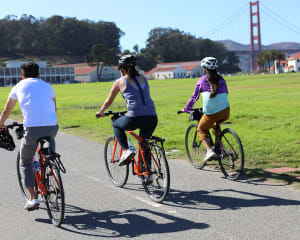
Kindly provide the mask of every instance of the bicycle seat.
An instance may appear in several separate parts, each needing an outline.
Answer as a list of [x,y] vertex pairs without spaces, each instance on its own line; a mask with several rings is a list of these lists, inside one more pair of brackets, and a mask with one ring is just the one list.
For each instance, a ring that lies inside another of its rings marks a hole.
[[49,136],[44,136],[46,137],[42,137],[37,140],[38,143],[46,143],[46,142],[50,143],[51,141],[51,137]]

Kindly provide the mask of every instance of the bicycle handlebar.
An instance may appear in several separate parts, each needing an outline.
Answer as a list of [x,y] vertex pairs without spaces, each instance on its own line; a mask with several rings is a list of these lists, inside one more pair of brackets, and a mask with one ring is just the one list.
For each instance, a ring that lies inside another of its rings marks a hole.
[[176,112],[178,113],[176,114],[186,113],[184,111],[180,110]]
[[[109,111],[104,113],[105,116],[113,115],[113,117],[115,117],[124,116],[127,111],[115,112],[114,112],[110,110]],[[96,118],[100,118],[100,116],[96,114]]]

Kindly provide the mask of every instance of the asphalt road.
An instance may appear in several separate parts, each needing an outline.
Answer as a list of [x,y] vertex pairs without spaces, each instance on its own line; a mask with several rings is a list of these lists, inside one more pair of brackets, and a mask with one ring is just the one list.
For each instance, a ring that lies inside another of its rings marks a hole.
[[10,152],[0,149],[1,172],[0,177],[0,192],[1,196],[0,205],[0,239],[15,240],[40,240],[65,239],[69,240],[86,239],[123,239],[127,238],[144,239],[201,239],[226,240],[230,239],[269,240],[296,240],[300,239],[300,192],[278,183],[267,183],[257,180],[245,180],[234,182],[224,179],[222,173],[217,171],[203,171],[194,169],[189,163],[181,160],[169,160],[171,176],[171,187],[170,192],[165,201],[160,205],[149,200],[142,187],[132,175],[124,188],[118,188],[112,185],[106,173],[103,157],[103,145],[76,136],[60,133],[57,137],[57,152],[61,153],[68,174],[62,174],[66,198],[66,210],[64,222],[60,228],[56,228],[50,222],[43,203],[38,211],[28,212],[23,209],[25,203],[18,186],[16,172],[16,159],[17,151]]

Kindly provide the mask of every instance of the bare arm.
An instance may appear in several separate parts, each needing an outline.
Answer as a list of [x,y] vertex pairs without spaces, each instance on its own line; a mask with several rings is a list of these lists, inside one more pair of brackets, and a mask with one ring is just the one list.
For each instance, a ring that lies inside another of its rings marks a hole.
[[121,79],[118,79],[113,85],[107,98],[103,104],[100,109],[100,110],[95,114],[100,117],[104,117],[104,111],[108,109],[110,107],[118,93],[120,92],[120,83]]
[[0,116],[0,128],[5,128],[4,122],[5,124],[5,122],[8,118],[11,112],[15,106],[17,101],[18,100],[16,100],[9,98],[8,97],[5,107]]

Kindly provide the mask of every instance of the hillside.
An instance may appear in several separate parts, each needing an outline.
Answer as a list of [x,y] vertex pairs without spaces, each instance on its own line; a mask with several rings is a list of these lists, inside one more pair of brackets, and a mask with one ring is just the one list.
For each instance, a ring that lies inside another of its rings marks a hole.
[[[262,49],[265,50],[269,50],[274,49],[278,50],[295,49],[300,49],[300,43],[294,42],[281,42],[279,43],[275,43],[268,45],[262,45]],[[250,49],[250,45],[248,44],[244,44],[240,43],[230,40],[221,40],[217,42],[219,42],[223,43],[226,47],[229,50],[233,51],[244,50],[248,50]]]
[[[265,50],[273,50],[271,49],[280,50],[295,49],[300,51],[300,43],[294,42],[281,42],[279,43],[275,43],[268,45],[262,45],[262,49]],[[249,50],[250,49],[250,45],[248,44],[244,44],[240,43],[230,40],[222,40],[217,42],[223,43],[228,50],[233,51]],[[240,69],[244,72],[246,72],[250,71],[250,56],[248,55],[238,55],[240,61],[239,65]]]

